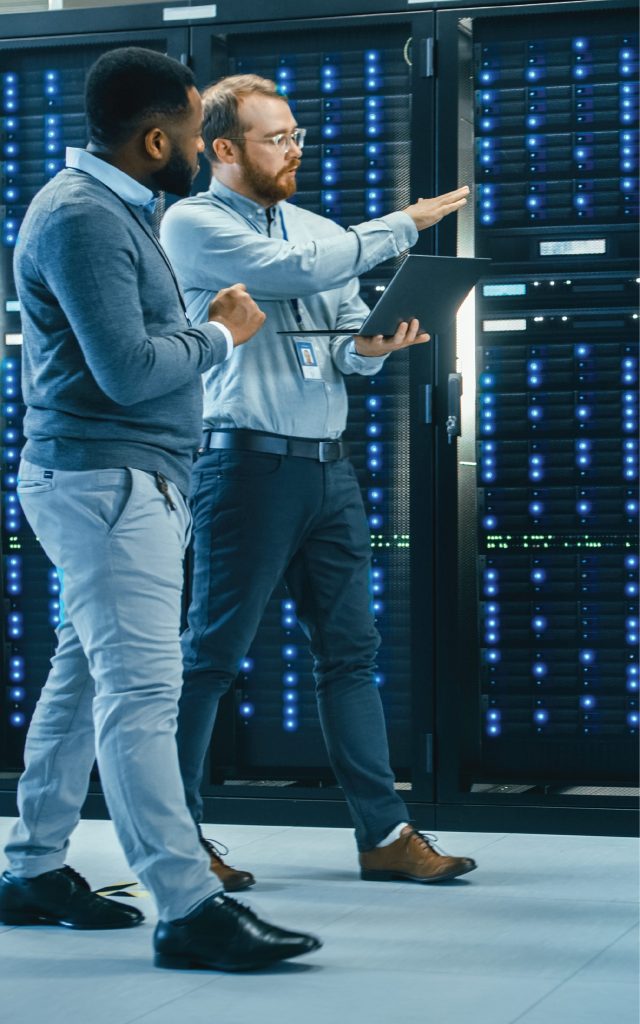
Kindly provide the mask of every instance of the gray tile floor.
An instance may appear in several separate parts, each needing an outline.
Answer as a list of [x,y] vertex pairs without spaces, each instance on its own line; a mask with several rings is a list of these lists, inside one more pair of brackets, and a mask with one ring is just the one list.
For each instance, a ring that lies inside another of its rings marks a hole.
[[[231,847],[230,863],[255,871],[259,883],[246,899],[260,914],[278,923],[317,932],[325,947],[313,956],[268,970],[244,975],[156,970],[151,966],[150,943],[155,914],[150,897],[142,892],[135,902],[148,916],[144,927],[116,933],[80,933],[49,927],[0,929],[0,1020],[12,1024],[135,1024],[255,1024],[469,1024],[638,1024],[638,849],[635,840],[624,838],[461,833],[440,834],[440,844],[451,852],[474,855],[481,865],[474,874],[449,884],[422,887],[398,883],[364,883],[356,875],[352,836],[348,830],[249,826],[222,826],[205,830]],[[94,888],[133,880],[108,822],[84,821],[73,837],[70,863],[86,875]],[[11,819],[0,819],[0,843],[9,829]]]

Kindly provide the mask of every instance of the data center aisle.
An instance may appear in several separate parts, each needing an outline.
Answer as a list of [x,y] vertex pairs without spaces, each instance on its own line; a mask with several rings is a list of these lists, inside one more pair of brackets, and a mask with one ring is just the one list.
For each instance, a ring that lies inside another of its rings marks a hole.
[[[148,922],[140,928],[116,933],[83,933],[48,927],[0,929],[0,1018],[18,1024],[44,1019],[50,1024],[185,1024],[213,1020],[221,1024],[273,1024],[280,1021],[309,1024],[418,1024],[599,1024],[603,1020],[632,1024],[638,1020],[637,844],[630,838],[453,833],[439,836],[444,848],[477,857],[479,871],[454,883],[421,887],[397,883],[364,883],[357,876],[349,830],[244,826],[224,826],[205,830],[231,847],[230,863],[256,872],[258,884],[247,900],[259,913],[281,924],[316,931],[326,943],[318,954],[271,970],[244,975],[154,970],[150,950],[154,911],[149,897],[142,894],[134,902],[145,910]],[[73,838],[71,861],[97,887],[132,881],[109,822],[82,822]],[[0,819],[0,840],[6,836],[11,819]]]

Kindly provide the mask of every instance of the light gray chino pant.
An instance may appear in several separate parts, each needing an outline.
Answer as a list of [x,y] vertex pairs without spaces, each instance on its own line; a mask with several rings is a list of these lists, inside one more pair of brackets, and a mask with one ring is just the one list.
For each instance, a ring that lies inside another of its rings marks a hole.
[[134,469],[78,471],[47,470],[24,461],[20,465],[18,491],[27,519],[61,576],[64,614],[52,667],[33,716],[26,741],[25,770],[18,787],[19,818],[5,848],[12,873],[28,878],[64,866],[70,835],[78,821],[96,755],[107,806],[130,867],[154,896],[161,920],[183,917],[220,888],[186,806],[175,741],[177,706],[182,684],[182,664],[179,640],[183,558],[190,531],[190,514],[182,496],[173,484],[168,484],[174,511],[159,491],[153,474]]

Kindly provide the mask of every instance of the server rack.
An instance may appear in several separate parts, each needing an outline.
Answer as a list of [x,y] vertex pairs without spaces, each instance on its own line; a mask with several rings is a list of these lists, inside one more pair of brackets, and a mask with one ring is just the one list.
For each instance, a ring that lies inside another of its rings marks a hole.
[[[277,33],[246,23],[226,26],[223,39],[217,29],[199,26],[190,42],[193,65],[203,83],[229,70],[255,70],[272,75],[289,97],[298,117],[311,129],[298,201],[346,223],[365,219],[409,203],[410,150],[408,125],[411,95],[417,91],[425,143],[419,157],[430,156],[430,164],[421,167],[421,194],[432,192],[433,160],[424,117],[433,107],[433,82],[427,79],[414,89],[410,38],[418,39],[419,31],[405,16],[369,28],[365,38],[351,19],[321,19],[312,38],[293,24],[278,23]],[[416,457],[416,445],[410,452],[409,357],[403,354],[376,380],[356,382],[349,430],[355,464],[363,485],[375,547],[371,597],[386,644],[377,675],[388,719],[393,763],[400,779],[408,786],[414,772],[413,744],[422,741],[411,714],[411,690],[416,684],[410,666],[409,563],[409,460]],[[238,685],[224,709],[211,762],[211,780],[232,782],[234,797],[256,791],[238,782],[266,778],[309,799],[326,796],[321,786],[331,780],[321,740],[310,682],[310,664],[300,637],[294,638],[295,610],[286,594],[279,594],[271,604],[254,648],[240,666]],[[381,268],[362,285],[372,301],[394,268]],[[422,15],[420,30],[433,36],[433,14]],[[334,792],[334,812],[346,822],[342,799]],[[424,799],[430,780],[420,779]],[[419,643],[428,639],[428,629],[423,626]],[[428,451],[421,458],[422,467],[428,464]],[[15,726],[27,726],[27,714]],[[429,357],[422,355],[423,374]]]
[[[592,464],[605,467],[603,484],[583,486],[568,423],[535,438],[479,435],[478,450],[485,479],[475,479],[475,366],[468,361],[470,307],[453,333],[410,355],[392,357],[383,375],[353,387],[349,433],[374,535],[373,596],[383,637],[379,676],[396,772],[420,824],[601,830],[633,828],[624,798],[607,798],[608,813],[589,813],[602,799],[541,794],[537,786],[581,781],[630,783],[629,767],[599,733],[592,744],[574,744],[574,764],[550,755],[545,763],[525,721],[532,693],[500,679],[489,660],[478,673],[479,624],[495,632],[488,601],[478,606],[476,564],[512,592],[503,603],[500,644],[484,640],[483,650],[511,656],[531,642],[531,622],[546,618],[553,628],[536,638],[540,664],[563,682],[558,705],[531,705],[560,723],[576,693],[575,664],[570,682],[550,656],[563,655],[584,611],[565,597],[578,569],[574,554],[564,552],[565,596],[546,595],[541,612],[537,593],[522,594],[523,566],[530,553],[505,547],[499,530],[476,534],[478,501],[497,503],[513,534],[531,514],[530,480],[518,475],[524,459],[542,459],[545,486],[565,533],[569,499],[598,505],[598,529],[621,539],[620,501],[610,493],[616,473],[628,465],[606,417],[606,402],[615,402],[617,361],[635,358],[624,349],[632,340],[616,336],[584,374],[579,355],[554,334],[549,314],[567,315],[567,289],[618,282],[619,261],[597,271],[573,266],[570,286],[555,282],[556,264],[539,267],[528,243],[531,222],[506,221],[523,210],[513,178],[523,177],[523,96],[501,83],[490,109],[465,83],[487,60],[500,63],[506,53],[511,76],[521,72],[509,49],[511,38],[546,39],[534,54],[554,67],[552,111],[546,110],[543,161],[567,159],[556,137],[573,99],[556,67],[558,26],[578,10],[608,19],[609,6],[582,0],[572,4],[500,5],[440,12],[437,4],[335,3],[302,13],[288,0],[273,5],[258,24],[248,4],[221,2],[216,20],[165,22],[166,8],[158,6],[53,15],[2,19],[15,36],[0,52],[21,50],[36,56],[58,46],[82,69],[104,48],[134,42],[165,48],[175,56],[188,55],[201,84],[224,73],[243,70],[274,76],[311,134],[300,176],[299,201],[346,224],[397,208],[415,197],[474,180],[482,204],[499,185],[500,223],[461,218],[458,232],[446,221],[418,251],[492,255],[496,272],[478,300],[479,398],[499,399],[498,411],[511,432],[510,397],[531,393],[531,407],[545,394],[567,414],[554,381],[573,371],[572,386],[599,391],[607,379],[610,397],[596,406],[606,425],[589,422]],[[231,820],[347,823],[346,810],[326,765],[309,684],[310,668],[302,638],[295,635],[295,610],[283,592],[276,595],[220,720],[211,760],[208,813]],[[5,772],[15,775],[30,707],[45,676],[58,600],[57,582],[28,533],[20,535],[10,462],[4,485],[5,650],[9,689],[0,742]],[[16,383],[19,325],[8,282],[5,289],[5,431],[20,431],[6,409],[19,406]],[[607,138],[611,85],[611,71],[596,96],[585,97],[598,121],[593,153],[598,173],[578,175],[581,183],[611,181]],[[619,602],[599,593],[596,569],[590,576],[600,608],[585,611],[598,635],[584,651],[598,651],[603,627],[609,630],[602,649],[613,652],[620,629]],[[544,184],[547,201],[541,241],[562,240],[552,216],[566,209],[566,196],[545,170],[533,173],[529,184]],[[531,385],[536,356],[503,332],[483,330],[484,324],[507,319],[527,322],[527,345],[544,351],[544,379]],[[625,203],[598,223],[608,239],[631,238],[621,221]],[[362,282],[365,297],[374,299],[392,268],[381,268]],[[602,773],[580,774],[583,755],[600,750]],[[539,762],[534,776],[518,770],[522,742]],[[489,177],[480,155],[487,140],[501,161]],[[490,444],[502,444],[500,478],[491,480]],[[461,413],[463,437],[446,428],[447,417]],[[529,301],[534,287],[546,289],[545,305]],[[625,284],[615,304],[628,311],[630,301]],[[11,248],[12,216],[4,220],[6,249]],[[574,501],[573,536],[584,528]],[[462,368],[464,380],[462,408],[456,408]],[[16,439],[4,434],[5,449],[17,451]],[[492,372],[500,382],[492,391],[484,386]],[[485,123],[504,117],[503,132]],[[619,257],[631,268],[629,247]],[[46,58],[42,74],[58,67]],[[501,735],[482,732],[500,723]],[[596,710],[582,704],[582,720]]]
[[527,7],[477,12],[470,9],[439,15],[439,44],[466,64],[469,74],[450,95],[451,74],[440,81],[440,118],[449,118],[452,95],[462,124],[457,144],[442,153],[442,165],[474,178],[475,211],[459,222],[457,239],[445,224],[446,246],[493,258],[491,273],[476,291],[475,324],[460,325],[456,352],[469,383],[457,475],[442,481],[458,512],[457,529],[441,532],[442,551],[457,563],[457,587],[438,626],[440,682],[456,687],[468,713],[462,726],[454,721],[450,703],[439,701],[440,771],[437,784],[444,817],[525,822],[537,816],[557,830],[572,830],[592,803],[612,829],[636,803],[638,709],[637,502],[637,164],[638,48],[632,12],[621,5],[590,5],[578,22],[576,6],[557,4],[541,20]]
[[[22,441],[23,406],[20,391],[21,333],[19,308],[10,261],[20,225],[32,196],[63,167],[66,145],[85,146],[86,138],[84,115],[84,79],[89,66],[105,51],[120,44],[121,33],[89,33],[80,40],[72,34],[51,39],[0,40],[0,131],[2,194],[0,248],[3,257],[0,272],[0,313],[3,351],[0,372],[2,435],[2,470],[0,488],[2,499],[2,564],[0,571],[3,599],[3,707],[0,727],[1,771],[11,774],[21,765],[24,737],[54,649],[54,628],[60,620],[60,582],[25,520],[16,494],[17,472]],[[186,52],[188,40],[185,28],[128,32],[125,42],[157,49],[178,57]]]
[[[322,23],[309,32],[281,25],[272,32],[259,25],[228,26],[223,44],[216,33],[200,31],[193,54],[194,68],[200,81],[209,81],[227,73],[256,73],[274,80],[308,133],[295,202],[348,226],[409,203],[410,145],[405,128],[410,116],[411,70],[404,54],[409,34],[406,25],[373,26],[363,43],[362,34],[347,23],[340,25]],[[348,439],[367,505],[374,549],[372,599],[383,638],[383,651],[376,678],[385,703],[394,768],[399,775],[410,778],[411,752],[408,578],[409,507],[407,489],[394,485],[394,480],[408,478],[408,446],[401,439],[409,434],[409,416],[401,397],[408,392],[409,360],[403,357],[376,378],[349,381],[352,405]],[[282,780],[331,779],[318,721],[311,678],[311,660],[295,620],[295,606],[283,589],[271,602],[256,641],[242,665],[236,690],[227,701],[213,746],[212,769],[215,777],[271,777]],[[363,285],[372,299],[383,286],[389,269],[380,267]]]

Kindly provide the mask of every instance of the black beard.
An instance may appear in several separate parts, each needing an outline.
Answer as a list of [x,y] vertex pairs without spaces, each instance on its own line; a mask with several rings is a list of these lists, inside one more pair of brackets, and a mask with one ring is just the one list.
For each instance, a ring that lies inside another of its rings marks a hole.
[[178,148],[173,146],[170,158],[164,168],[154,173],[152,177],[154,190],[168,192],[181,197],[189,196],[193,182],[199,168],[193,168]]
[[246,150],[241,149],[242,155],[240,161],[243,171],[245,184],[249,186],[254,195],[271,205],[291,197],[296,191],[295,178],[290,185],[279,179],[292,168],[286,166],[274,177],[267,174],[258,168],[247,159]]

